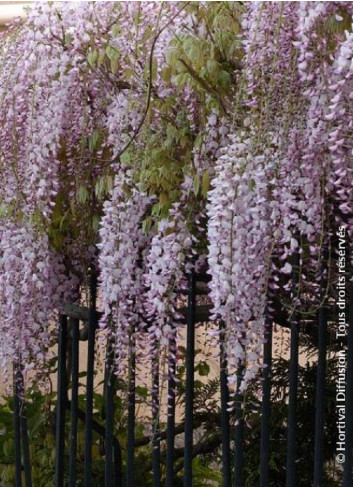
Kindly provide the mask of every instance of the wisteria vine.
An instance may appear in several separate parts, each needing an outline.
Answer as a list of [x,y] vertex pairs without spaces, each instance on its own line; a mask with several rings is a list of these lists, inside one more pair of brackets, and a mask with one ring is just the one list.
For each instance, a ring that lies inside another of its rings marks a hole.
[[[352,196],[352,91],[353,67],[352,2],[245,2],[245,8],[234,2],[68,2],[58,4],[41,1],[30,9],[25,22],[15,22],[1,38],[0,105],[0,315],[0,356],[3,367],[15,358],[31,367],[43,362],[54,339],[52,324],[67,302],[84,302],[83,288],[92,269],[99,273],[101,325],[114,344],[116,372],[121,375],[132,347],[142,359],[164,358],[181,335],[180,292],[191,269],[201,264],[211,277],[209,300],[212,305],[212,321],[223,320],[229,384],[235,386],[240,364],[244,369],[241,391],[261,372],[266,316],[275,315],[271,299],[275,290],[280,295],[289,317],[297,307],[307,313],[318,298],[323,249],[330,249],[330,268],[334,260],[330,239],[339,223],[346,225],[350,237],[353,231]],[[300,296],[293,296],[291,280],[293,256],[300,255]]]

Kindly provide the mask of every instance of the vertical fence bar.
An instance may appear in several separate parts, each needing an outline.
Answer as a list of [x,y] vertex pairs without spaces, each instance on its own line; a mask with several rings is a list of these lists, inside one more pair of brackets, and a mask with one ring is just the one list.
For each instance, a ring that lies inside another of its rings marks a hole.
[[344,466],[343,487],[352,487],[352,476],[353,454],[352,455],[353,447],[353,412],[352,414],[353,406],[353,285],[350,281],[349,286],[349,318],[348,341],[346,383],[346,397],[345,412],[346,416],[345,421],[345,459]]
[[270,433],[271,411],[271,378],[272,356],[272,321],[266,317],[265,332],[264,357],[264,361],[265,367],[263,371],[262,397],[261,416],[261,430],[260,453],[260,487],[267,487],[269,484],[269,467]]
[[219,325],[220,333],[220,375],[221,407],[221,426],[222,448],[222,483],[224,487],[229,487],[231,484],[230,451],[230,431],[228,406],[229,398],[229,392],[227,378],[227,363],[225,343],[225,325],[224,321],[220,321]]
[[175,389],[176,385],[175,381],[176,367],[176,346],[175,337],[169,341],[168,375],[169,373],[168,384],[168,392],[167,419],[166,442],[166,487],[174,487],[174,454],[175,432]]
[[111,342],[108,342],[108,348],[106,364],[105,379],[105,412],[106,416],[105,423],[105,487],[113,487],[115,482],[114,465],[114,405],[115,383],[114,365],[113,346]]
[[93,408],[94,367],[95,345],[95,334],[97,323],[96,301],[97,291],[97,277],[92,269],[90,277],[90,305],[88,327],[88,337],[87,370],[86,399],[85,435],[84,466],[84,482],[85,486],[90,487],[92,486],[92,430]]
[[119,444],[115,438],[113,439],[114,455],[114,487],[122,487],[123,483],[122,478],[123,480],[122,471],[122,462],[121,449]]
[[21,413],[21,430],[22,438],[23,460],[24,473],[25,479],[25,483],[26,487],[32,487],[32,480],[31,467],[30,456],[29,443],[28,434],[27,421],[25,411],[25,406],[23,405]]
[[[290,351],[289,380],[289,393],[288,416],[287,447],[286,478],[286,486],[289,487],[295,486],[296,474],[295,469],[296,447],[296,438],[295,434],[296,428],[296,409],[297,401],[298,379],[299,336],[299,314],[294,310],[290,323],[291,328]],[[295,298],[298,292],[299,272],[299,267],[300,261],[299,253],[295,253],[293,260],[293,270],[292,274],[293,286],[293,297]]]
[[15,467],[15,487],[22,487],[22,468],[21,445],[21,434],[20,409],[21,405],[19,387],[19,363],[14,361],[13,368],[13,390],[14,410],[13,414],[14,432],[14,445]]
[[24,393],[24,386],[23,369],[21,364],[19,363],[17,367],[18,369],[17,373],[18,379],[18,387],[20,406],[20,428],[22,447],[21,445],[22,450],[23,466],[24,470],[25,482],[26,487],[31,487],[32,485],[31,469],[30,456],[27,423],[25,402]]
[[244,445],[244,428],[243,405],[243,394],[239,390],[243,377],[244,367],[241,363],[238,369],[237,376],[237,387],[235,397],[235,410],[236,422],[234,440],[234,457],[235,461],[234,474],[234,487],[242,487],[243,483]]
[[187,331],[186,370],[186,380],[185,403],[185,437],[184,460],[184,486],[188,487],[192,486],[193,434],[193,407],[194,385],[194,369],[195,347],[195,323],[196,301],[196,288],[195,273],[193,269],[188,276],[188,297],[187,320]]
[[78,396],[79,374],[79,320],[73,319],[75,320],[71,320],[72,346],[72,357],[71,390],[71,412],[70,414],[71,418],[70,443],[69,466],[69,481],[70,487],[74,487],[76,484],[76,465],[77,443],[78,415]]
[[66,360],[67,336],[67,316],[61,314],[60,319],[58,346],[58,371],[57,390],[56,423],[56,451],[55,474],[55,485],[58,487],[63,487],[64,483],[64,472],[65,438],[65,414],[67,395],[67,383]]
[[161,478],[160,469],[160,434],[159,411],[160,406],[159,403],[159,360],[157,355],[153,358],[152,373],[152,413],[153,433],[153,437],[152,441],[153,445],[152,459],[153,471],[153,487],[159,487]]
[[323,468],[324,458],[323,454],[324,438],[324,413],[326,364],[326,347],[327,325],[327,310],[325,297],[327,282],[325,274],[326,274],[326,251],[324,251],[322,273],[320,288],[320,299],[322,303],[318,313],[318,362],[316,384],[315,413],[315,430],[314,453],[314,469],[313,486],[320,487],[323,473]]
[[135,431],[135,414],[136,392],[136,372],[135,341],[133,336],[132,341],[130,352],[129,381],[128,404],[128,413],[127,436],[127,454],[126,477],[126,487],[134,487],[134,453]]

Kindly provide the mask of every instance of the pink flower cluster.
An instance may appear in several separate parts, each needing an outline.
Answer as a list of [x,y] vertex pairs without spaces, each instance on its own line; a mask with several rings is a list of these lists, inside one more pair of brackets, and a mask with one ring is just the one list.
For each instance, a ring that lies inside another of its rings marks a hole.
[[292,256],[299,252],[301,272],[300,283],[301,297],[287,296],[289,315],[295,306],[305,308],[307,299],[312,306],[319,300],[318,287],[324,246],[330,249],[330,238],[334,233],[337,220],[345,225],[351,235],[353,230],[352,207],[352,151],[351,136],[353,124],[351,90],[353,45],[352,36],[339,26],[346,18],[351,20],[352,2],[249,2],[243,21],[243,34],[245,53],[243,72],[244,89],[240,103],[246,106],[245,127],[237,130],[233,144],[227,147],[218,161],[208,206],[209,267],[212,276],[211,295],[214,305],[214,316],[225,320],[230,382],[235,382],[235,373],[240,364],[246,369],[241,389],[256,375],[262,364],[262,345],[264,341],[264,316],[271,311],[270,301],[271,291],[281,292],[285,303],[285,291],[291,289]]
[[60,311],[62,306],[70,297],[77,287],[77,282],[74,277],[67,274],[61,257],[50,250],[47,235],[38,232],[30,225],[19,225],[1,220],[0,241],[0,268],[1,272],[0,291],[0,311],[2,318],[0,341],[0,364],[4,372],[8,367],[8,360],[22,362],[26,371],[33,366],[45,365],[48,348],[55,342],[56,334],[48,327],[51,321],[58,320],[55,311]]
[[[92,238],[92,219],[101,213],[101,204],[96,201],[95,188],[98,179],[111,171],[108,165],[131,137],[142,118],[146,104],[148,79],[145,68],[148,64],[153,42],[156,36],[152,61],[165,59],[164,46],[171,31],[158,32],[181,10],[176,4],[164,7],[152,2],[141,4],[130,2],[70,2],[59,4],[39,2],[30,9],[24,25],[14,24],[1,40],[2,46],[0,77],[0,173],[0,210],[1,222],[0,271],[2,294],[0,309],[5,320],[1,326],[1,358],[4,362],[22,350],[23,360],[30,358],[41,360],[50,343],[49,325],[55,310],[67,301],[76,299],[78,281],[73,295],[71,271],[82,281],[95,258],[96,235]],[[138,269],[133,258],[139,253],[138,242],[130,231],[139,228],[139,221],[149,200],[135,190],[128,196],[123,188],[126,178],[122,171],[117,178],[112,200],[104,206],[105,217],[102,222],[102,239],[113,240],[111,246],[120,242],[111,232],[119,232],[111,210],[116,203],[118,212],[125,210],[125,244],[123,237],[118,258],[124,261],[123,270],[112,271],[109,245],[101,253],[103,294],[105,305],[113,298],[118,329],[130,315],[136,317],[137,302],[129,297],[138,286]],[[57,233],[62,233],[59,245],[55,240]],[[171,27],[176,28],[180,19],[175,19]],[[121,284],[116,276],[128,279]],[[135,255],[129,256],[129,249],[135,250]],[[52,250],[60,247],[60,255]],[[70,221],[65,234],[66,221]]]
[[[138,191],[134,186],[128,175],[122,175],[118,174],[112,194],[111,199],[104,203],[104,215],[101,222],[100,233],[101,240],[99,258],[101,294],[101,301],[104,315],[101,324],[114,344],[115,356],[115,362],[118,374],[122,373],[126,367],[126,360],[132,344],[144,333],[146,326],[145,302],[143,276],[143,257],[148,240],[141,227],[141,222],[144,215],[151,203],[151,199]],[[129,197],[123,189],[123,183],[131,188]]]
[[[224,320],[230,384],[240,363],[245,367],[242,390],[261,370],[265,314],[271,312],[269,297],[275,289],[290,309],[307,306],[317,294],[323,251],[338,222],[346,225],[351,237],[353,229],[352,127],[353,35],[343,29],[347,22],[352,22],[353,2],[247,2],[242,22],[242,69],[237,72],[226,104],[187,64],[180,80],[192,79],[193,85],[179,84],[176,76],[167,81],[161,70],[167,63],[167,50],[176,49],[185,34],[199,38],[211,36],[205,22],[182,2],[58,2],[40,2],[32,8],[23,26],[15,25],[1,40],[0,99],[0,310],[4,319],[0,326],[0,356],[3,362],[20,354],[27,363],[42,362],[51,339],[49,323],[61,304],[73,297],[96,256],[94,250],[98,244],[101,295],[104,311],[102,325],[114,341],[118,371],[124,367],[132,344],[144,355],[166,354],[179,335],[178,297],[188,271],[207,253],[214,318]],[[180,196],[161,217],[150,211],[160,196],[146,195],[139,179],[148,142],[144,137],[157,137],[163,146],[164,124],[177,113],[176,131],[184,124],[190,147],[190,163],[183,154],[179,162],[185,174],[176,195]],[[300,254],[302,298],[290,296],[293,254]],[[112,192],[99,192],[104,176],[114,181]],[[205,194],[209,176],[212,180],[207,205]],[[164,100],[169,102],[171,115],[165,113]],[[198,94],[191,87],[198,83],[202,89]],[[200,110],[201,97],[207,110]],[[55,243],[58,232],[63,240]]]

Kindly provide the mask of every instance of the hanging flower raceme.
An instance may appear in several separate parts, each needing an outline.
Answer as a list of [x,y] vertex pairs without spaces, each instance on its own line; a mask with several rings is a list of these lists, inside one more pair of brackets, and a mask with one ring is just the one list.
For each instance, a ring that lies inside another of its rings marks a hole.
[[[143,232],[141,223],[144,215],[153,201],[132,185],[130,177],[119,175],[116,179],[111,199],[104,204],[104,215],[101,222],[100,235],[101,240],[99,260],[101,300],[104,314],[101,323],[114,345],[116,371],[121,374],[127,366],[126,360],[133,342],[145,331],[147,326],[144,302],[143,263],[143,255],[149,238]],[[126,185],[121,185],[123,180]]]
[[180,289],[185,288],[185,266],[191,259],[191,252],[193,241],[192,236],[180,211],[179,205],[175,205],[171,213],[171,218],[160,221],[157,232],[152,239],[150,249],[146,257],[146,270],[144,278],[146,289],[146,311],[151,323],[149,330],[152,345],[158,345],[161,354],[167,350],[170,343],[175,341],[178,330],[181,325],[181,315],[177,310],[177,301]]
[[2,219],[0,235],[0,273],[1,277],[0,292],[0,311],[3,319],[0,328],[0,352],[1,366],[5,371],[11,361],[22,362],[25,370],[30,369],[32,365],[45,365],[49,347],[53,345],[56,336],[49,328],[50,322],[58,319],[55,311],[60,311],[63,304],[71,300],[76,291],[78,283],[73,276],[68,276],[60,256],[50,250],[47,236],[37,231],[30,225],[5,222]]
[[332,160],[330,178],[328,184],[329,190],[332,195],[335,206],[336,215],[341,224],[345,224],[352,236],[353,230],[353,171],[352,156],[353,148],[351,135],[353,126],[352,107],[352,88],[353,72],[352,68],[353,48],[353,35],[347,33],[345,41],[341,43],[335,60],[332,69],[332,73],[328,89],[328,96],[329,104],[326,114],[328,138],[328,143],[330,154]]
[[264,337],[264,314],[267,298],[267,288],[270,272],[270,262],[276,222],[278,218],[278,203],[270,198],[270,184],[275,164],[275,157],[268,153],[257,155],[252,152],[251,139],[240,135],[219,159],[216,169],[216,176],[212,183],[213,188],[209,194],[208,213],[209,221],[208,228],[209,250],[208,262],[212,279],[210,285],[210,296],[214,305],[214,318],[222,319],[225,323],[225,343],[227,354],[229,380],[233,383],[236,377],[236,372],[240,364],[245,367],[245,374],[241,388],[245,387],[250,379],[256,376],[261,365],[262,348]]

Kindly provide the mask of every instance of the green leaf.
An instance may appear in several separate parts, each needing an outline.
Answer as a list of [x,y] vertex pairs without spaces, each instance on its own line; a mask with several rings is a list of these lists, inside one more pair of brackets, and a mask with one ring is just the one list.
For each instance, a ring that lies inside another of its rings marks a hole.
[[218,77],[217,75],[218,82],[222,87],[224,89],[228,87],[231,83],[231,74],[226,71],[223,70],[219,72]]
[[64,44],[67,45],[65,44],[70,44],[73,40],[73,36],[70,34],[69,33],[65,33],[64,36]]
[[169,202],[169,201],[168,197],[166,193],[162,192],[159,197],[160,206],[163,207],[167,206]]
[[210,368],[208,364],[204,361],[203,361],[199,363],[198,363],[195,368],[195,371],[199,373],[200,376],[207,376],[210,372]]
[[99,229],[100,221],[100,216],[99,216],[95,214],[95,215],[92,216],[92,228],[95,232],[96,231]]
[[105,59],[105,53],[106,52],[103,51],[99,52],[99,54],[97,64],[99,68],[103,63]]
[[120,54],[119,50],[112,46],[108,45],[106,49],[106,54],[109,60],[116,60],[118,59]]
[[153,205],[151,212],[152,216],[158,216],[160,214],[161,208],[159,203],[157,203]]
[[3,452],[6,457],[8,457],[11,455],[13,448],[13,444],[12,440],[8,439],[6,439],[3,444]]
[[175,49],[171,49],[166,52],[166,60],[169,65],[174,66],[176,65],[178,61],[177,52]]
[[105,198],[113,188],[113,179],[112,175],[103,175],[103,176],[99,178],[95,186],[95,193],[98,199]]
[[92,152],[97,149],[99,140],[99,133],[98,131],[94,131],[89,138],[88,142],[89,146],[89,151]]
[[117,59],[113,59],[115,60],[110,60],[111,72],[114,74],[116,74],[118,70],[119,64]]
[[152,219],[149,217],[148,217],[143,221],[142,226],[142,232],[147,235],[148,234],[152,224]]
[[193,190],[196,197],[199,193],[200,187],[200,178],[198,174],[194,176],[193,183]]
[[117,37],[121,34],[121,30],[120,26],[116,25],[114,25],[112,29],[112,32],[114,37]]
[[201,192],[203,197],[206,197],[210,187],[210,176],[208,172],[206,171],[205,171],[202,177],[202,179]]
[[0,204],[0,218],[4,217],[6,214],[7,210],[7,206],[4,204]]
[[136,393],[139,397],[146,398],[148,397],[148,389],[144,387],[138,386],[136,386]]
[[93,67],[95,64],[98,58],[98,51],[95,49],[88,54],[87,59],[88,62],[91,67]]
[[82,185],[81,184],[77,190],[76,195],[76,197],[77,201],[82,204],[85,204],[88,199],[89,195],[89,193],[86,187]]
[[217,61],[216,60],[211,58],[207,62],[207,69],[210,74],[213,75],[218,72],[218,66],[219,66]]

